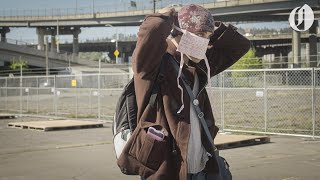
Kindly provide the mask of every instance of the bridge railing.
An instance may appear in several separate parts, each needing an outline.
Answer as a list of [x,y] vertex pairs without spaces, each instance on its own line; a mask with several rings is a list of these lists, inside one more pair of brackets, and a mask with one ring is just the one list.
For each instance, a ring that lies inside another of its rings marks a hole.
[[[115,13],[120,12],[153,10],[154,6],[153,5],[153,1],[134,0],[136,1],[109,3],[104,4],[98,6],[93,4],[93,5],[85,7],[67,8],[56,8],[34,9],[19,9],[13,8],[0,10],[0,18],[19,17],[33,18],[42,17],[50,17],[73,16],[71,17],[86,15],[104,13]],[[161,0],[156,2],[156,9],[160,9],[172,5],[182,5],[189,4],[193,3],[203,5],[203,6],[209,4],[215,7],[222,7],[235,6],[254,3],[262,3],[278,1],[283,1],[281,0]]]

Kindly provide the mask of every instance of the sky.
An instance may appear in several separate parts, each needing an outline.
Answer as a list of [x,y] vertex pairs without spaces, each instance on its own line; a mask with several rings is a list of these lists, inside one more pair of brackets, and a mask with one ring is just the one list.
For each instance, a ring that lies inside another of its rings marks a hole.
[[[95,11],[109,9],[117,9],[124,8],[130,5],[130,0],[0,0],[0,16],[10,14],[10,11],[14,13],[20,13],[33,12],[44,11],[44,9],[62,9],[70,11],[73,11],[77,8],[79,12],[81,10],[87,12],[91,11],[92,7],[94,6]],[[79,36],[81,42],[87,39],[95,39],[108,37],[112,37],[116,32],[129,35],[130,34],[136,34],[138,31],[138,27],[102,27],[98,28],[81,28],[81,32]],[[35,28],[11,28],[11,32],[7,34],[7,39],[17,40],[32,43],[37,43],[37,37]],[[268,23],[242,24],[236,24],[236,26],[244,28],[256,27],[260,28],[267,27],[276,28],[280,28],[289,27],[289,23],[276,23],[270,22]],[[158,1],[158,5],[171,4],[189,3],[193,2],[194,3],[198,2],[202,3],[208,1],[213,1],[211,0],[163,0],[159,2]],[[138,6],[152,6],[152,0],[135,0]],[[71,35],[65,35],[59,39],[71,41],[72,37]]]

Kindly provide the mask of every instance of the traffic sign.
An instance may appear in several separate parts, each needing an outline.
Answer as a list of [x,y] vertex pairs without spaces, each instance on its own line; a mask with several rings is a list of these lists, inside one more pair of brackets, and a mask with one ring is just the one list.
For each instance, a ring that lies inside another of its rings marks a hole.
[[115,50],[114,53],[114,55],[118,57],[118,55],[121,53],[117,50]]
[[77,85],[77,81],[76,80],[72,80],[71,83],[72,87],[76,87]]

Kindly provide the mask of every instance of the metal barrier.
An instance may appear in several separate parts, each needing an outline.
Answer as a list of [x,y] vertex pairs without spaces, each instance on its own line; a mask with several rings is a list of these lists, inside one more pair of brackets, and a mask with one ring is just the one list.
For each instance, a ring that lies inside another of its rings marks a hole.
[[[126,1],[110,2],[102,4],[95,5],[93,0],[92,5],[83,7],[83,6],[72,8],[62,8],[28,9],[19,9],[15,8],[5,9],[0,9],[0,17],[7,18],[16,18],[23,17],[27,19],[32,19],[36,20],[42,17],[79,17],[85,15],[99,14],[110,13],[115,13],[132,11],[143,11],[152,10],[154,7],[153,1],[133,0],[135,1]],[[273,2],[284,1],[286,0],[163,0],[155,2],[155,8],[160,9],[168,6],[179,5],[184,5],[193,3],[198,4],[204,6],[208,4],[212,4],[216,7],[225,7],[243,5],[251,4],[256,3],[268,3]]]
[[[208,92],[217,124],[222,131],[232,131],[249,132],[269,134],[277,134],[310,137],[320,137],[320,69],[307,68],[305,69],[228,70],[212,78],[212,87],[207,87]],[[15,113],[22,115],[49,116],[56,117],[100,119],[111,120],[113,115],[118,98],[123,88],[131,78],[129,73],[111,73],[113,74],[66,75],[53,76],[15,77],[0,78],[0,109],[2,112]]]

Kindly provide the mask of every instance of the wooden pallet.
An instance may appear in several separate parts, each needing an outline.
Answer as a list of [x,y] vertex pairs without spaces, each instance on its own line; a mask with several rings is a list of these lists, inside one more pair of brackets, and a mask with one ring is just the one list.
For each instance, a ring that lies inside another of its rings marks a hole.
[[9,119],[17,117],[16,116],[12,114],[0,114],[0,119]]
[[96,128],[103,127],[103,123],[99,122],[88,121],[74,120],[52,120],[50,121],[36,121],[24,122],[20,122],[8,123],[8,127],[14,128],[25,129],[35,130],[46,131],[60,130],[75,129],[92,128]]
[[261,144],[270,142],[270,137],[266,136],[260,136],[244,135],[240,135],[222,134],[217,134],[217,136],[215,140],[215,144],[216,146],[219,150],[246,146]]

